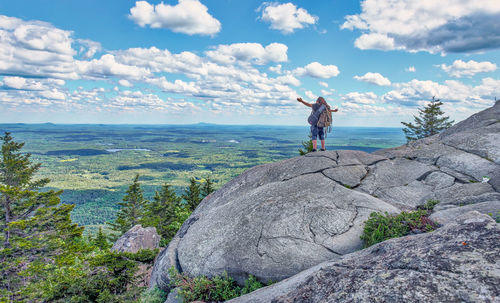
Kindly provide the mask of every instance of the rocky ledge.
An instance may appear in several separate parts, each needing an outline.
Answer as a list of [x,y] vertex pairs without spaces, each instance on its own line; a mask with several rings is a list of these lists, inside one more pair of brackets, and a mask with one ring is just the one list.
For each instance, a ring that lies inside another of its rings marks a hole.
[[[334,151],[318,152],[274,163],[254,167],[229,182],[219,190],[205,198],[182,227],[167,248],[158,257],[155,263],[151,283],[165,290],[169,289],[168,267],[174,267],[193,276],[201,275],[212,276],[227,272],[241,283],[250,273],[263,282],[283,280],[305,270],[300,276],[318,269],[315,265],[327,261],[342,265],[329,271],[332,277],[340,273],[338,268],[344,268],[346,279],[352,275],[353,281],[362,281],[361,277],[369,272],[368,267],[347,256],[363,247],[360,238],[364,222],[372,211],[395,213],[411,210],[431,199],[440,200],[432,217],[441,224],[451,224],[455,218],[470,211],[496,214],[500,209],[500,101],[495,106],[476,114],[438,135],[396,148],[383,150],[372,154],[356,151]],[[393,270],[377,278],[384,283],[395,283],[410,273],[425,280],[424,273],[416,269],[398,277]],[[491,295],[491,281],[498,281],[498,267],[495,274],[486,274],[474,280]],[[369,261],[377,255],[372,249],[355,253],[365,257],[366,264],[387,263],[382,259]],[[488,262],[499,255],[498,246],[483,247]],[[419,262],[411,251],[405,251],[400,262]],[[490,230],[496,224],[472,212],[484,222],[484,228]],[[473,246],[448,246],[464,253]],[[439,288],[439,274],[432,284],[421,284]],[[418,247],[408,243],[400,249],[414,250]],[[436,246],[452,244],[437,239]],[[421,242],[420,252],[431,249]],[[462,272],[480,270],[465,266]],[[303,291],[316,282],[301,285]],[[338,291],[347,286],[339,280]],[[457,233],[467,231],[457,227],[455,236],[459,238]],[[298,298],[302,295],[296,292],[291,298]],[[444,232],[444,227],[430,235]],[[432,256],[436,257],[440,253],[436,250]],[[422,235],[411,240],[430,236]],[[300,298],[288,301],[301,302]],[[443,250],[443,258],[449,252]],[[477,254],[465,254],[471,258]]]
[[497,302],[500,298],[500,227],[491,217],[475,212],[469,212],[455,219],[432,233],[421,234],[388,240],[363,250],[320,264],[281,282],[230,301],[231,303],[248,302],[256,303],[277,302]]

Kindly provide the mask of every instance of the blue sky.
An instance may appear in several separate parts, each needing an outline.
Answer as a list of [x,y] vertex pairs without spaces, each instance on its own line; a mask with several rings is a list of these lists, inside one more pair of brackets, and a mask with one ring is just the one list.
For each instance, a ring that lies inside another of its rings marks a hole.
[[417,110],[434,96],[442,100],[445,112],[457,121],[492,105],[495,97],[500,99],[500,25],[500,2],[495,0],[468,0],[416,1],[411,0],[317,1],[272,2],[231,0],[106,1],[32,0],[0,1],[0,122],[111,123],[151,123],[168,124],[206,122],[225,124],[257,124],[304,125],[309,109],[295,101],[298,96],[311,101],[321,95],[338,110],[333,123],[339,126],[373,126],[400,127],[400,121],[410,121]]

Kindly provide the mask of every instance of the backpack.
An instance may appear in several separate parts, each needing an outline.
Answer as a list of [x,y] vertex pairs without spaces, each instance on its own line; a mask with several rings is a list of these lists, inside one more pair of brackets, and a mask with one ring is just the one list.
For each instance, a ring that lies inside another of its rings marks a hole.
[[319,120],[322,113],[325,112],[326,107],[323,103],[318,109],[317,111],[312,111],[309,117],[308,118],[308,123],[311,125],[317,125]]
[[319,127],[330,127],[330,126],[332,123],[332,114],[331,114],[329,106],[327,106],[326,110],[322,111],[319,117],[318,121],[316,125]]

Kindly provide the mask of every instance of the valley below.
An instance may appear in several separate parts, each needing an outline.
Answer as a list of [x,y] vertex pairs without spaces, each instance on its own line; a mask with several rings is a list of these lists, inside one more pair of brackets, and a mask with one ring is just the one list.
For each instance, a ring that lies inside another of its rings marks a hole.
[[[51,178],[50,188],[65,190],[61,197],[63,203],[77,204],[72,213],[72,220],[92,232],[107,222],[113,221],[118,208],[117,202],[121,201],[126,189],[136,175],[140,175],[141,185],[147,198],[151,198],[161,185],[169,183],[180,195],[192,177],[200,181],[209,176],[217,189],[249,168],[258,165],[285,159],[299,155],[298,149],[303,148],[302,142],[308,140],[309,128],[305,126],[236,126],[205,124],[183,125],[70,125],[48,124],[0,124],[0,132],[11,132],[16,141],[25,142],[24,151],[32,154],[33,161],[43,163],[38,176]],[[332,132],[327,135],[327,150],[357,150],[372,152],[382,148],[398,146],[405,142],[404,136],[400,128],[372,128],[334,127]]]

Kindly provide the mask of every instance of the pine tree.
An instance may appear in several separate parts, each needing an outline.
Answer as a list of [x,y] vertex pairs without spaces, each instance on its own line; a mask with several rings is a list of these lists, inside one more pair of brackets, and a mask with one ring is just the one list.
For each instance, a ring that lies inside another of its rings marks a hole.
[[170,241],[177,231],[171,227],[172,223],[178,220],[176,209],[183,206],[181,204],[181,199],[168,184],[164,184],[162,187],[160,192],[156,191],[153,200],[146,205],[146,211],[141,224],[144,226],[153,226],[161,236],[164,243]]
[[448,116],[445,117],[443,112],[440,107],[443,103],[438,99],[433,96],[431,102],[426,106],[422,109],[418,109],[419,113],[419,117],[414,116],[415,125],[411,123],[401,122],[407,128],[403,128],[407,141],[415,140],[431,136],[437,134],[442,131],[452,126],[454,121],[450,121]]
[[[30,281],[43,275],[47,268],[43,266],[51,258],[63,256],[63,252],[70,243],[81,236],[83,228],[72,223],[70,213],[75,205],[60,204],[59,196],[63,191],[51,191],[39,192],[40,188],[48,184],[51,180],[47,179],[33,180],[34,175],[42,164],[31,164],[30,155],[21,153],[24,143],[18,143],[13,141],[10,133],[6,133],[2,138],[2,156],[0,160],[0,201],[2,205],[0,222],[3,230],[0,253],[0,302],[7,301],[20,301],[24,299],[21,291]],[[35,276],[20,275],[21,271],[27,271],[34,268],[38,268]]]
[[19,151],[23,148],[24,143],[13,142],[10,133],[6,132],[2,139],[2,158],[0,164],[0,198],[2,206],[1,221],[4,234],[3,243],[4,247],[10,247],[10,230],[7,226],[12,222],[21,219],[25,219],[31,216],[37,208],[43,205],[52,206],[56,205],[60,202],[55,198],[62,192],[57,192],[51,191],[47,193],[37,193],[36,190],[46,185],[50,181],[47,179],[43,179],[36,181],[31,181],[32,177],[40,168],[41,164],[31,164],[30,160],[31,154],[23,154]]
[[148,202],[143,195],[143,191],[140,186],[139,179],[139,175],[137,174],[132,184],[131,184],[126,192],[126,194],[123,198],[123,201],[118,203],[121,207],[114,222],[111,225],[112,229],[118,231],[123,234],[131,228],[140,222],[144,214],[144,210],[145,206]]
[[192,177],[190,180],[190,184],[186,190],[182,197],[186,202],[188,206],[188,207],[192,212],[198,206],[202,199],[201,196],[201,191],[200,186],[196,180]]
[[302,144],[304,148],[304,151],[303,149],[299,149],[299,153],[300,155],[304,155],[310,152],[312,152],[313,148],[312,137],[312,135],[309,135],[309,140],[307,141],[302,141]]
[[108,241],[106,236],[102,230],[102,227],[99,227],[99,229],[95,239],[92,239],[92,243],[99,248],[104,250],[110,248],[111,245],[110,244]]
[[205,180],[201,187],[201,193],[202,199],[209,195],[210,194],[215,191],[215,188],[213,186],[213,182],[210,177],[209,175]]

